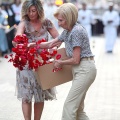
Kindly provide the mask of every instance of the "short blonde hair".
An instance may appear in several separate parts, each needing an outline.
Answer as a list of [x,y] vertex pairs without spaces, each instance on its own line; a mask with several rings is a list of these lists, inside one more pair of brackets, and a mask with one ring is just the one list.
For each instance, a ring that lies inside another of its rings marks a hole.
[[76,22],[77,22],[78,16],[78,10],[76,6],[74,4],[70,3],[64,3],[64,4],[60,6],[54,14],[55,18],[56,16],[56,19],[59,14],[62,15],[63,18],[65,19],[68,26],[69,27],[73,27]]
[[21,15],[21,19],[24,20],[29,20],[28,13],[28,11],[31,6],[35,6],[37,10],[39,19],[42,21],[44,18],[44,12],[42,4],[40,0],[25,0],[22,5]]

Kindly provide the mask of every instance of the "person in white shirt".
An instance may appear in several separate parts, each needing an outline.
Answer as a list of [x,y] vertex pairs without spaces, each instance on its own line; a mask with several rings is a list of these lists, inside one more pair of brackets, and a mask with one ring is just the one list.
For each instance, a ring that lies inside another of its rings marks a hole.
[[5,19],[4,18],[4,23],[3,23],[6,27],[8,24],[8,19],[7,21],[8,15],[8,14],[5,9],[5,5],[3,4],[0,5],[1,9],[1,12],[3,16]]
[[5,28],[5,23],[6,19],[2,11],[1,6],[0,9],[0,51],[3,57],[5,53],[6,54],[7,53],[9,48],[8,49],[8,44],[6,35],[5,30],[6,26]]
[[13,6],[11,6],[15,14],[15,19],[16,25],[18,25],[20,21],[21,17],[21,9],[22,5],[21,4],[21,0],[16,0],[13,2],[15,3],[11,5]]
[[83,2],[82,5],[82,9],[79,10],[78,15],[78,21],[84,28],[85,26],[85,28],[87,31],[89,39],[91,38],[92,32],[91,25],[94,19],[92,11],[87,9],[87,6],[85,2]]
[[113,10],[113,3],[109,3],[109,10],[106,11],[103,15],[102,22],[103,20],[104,28],[104,32],[106,41],[105,42],[105,51],[108,53],[112,53],[113,51],[113,47],[114,49],[115,42],[117,38],[117,31],[119,24],[119,19],[120,21],[119,16],[119,15],[117,11]]

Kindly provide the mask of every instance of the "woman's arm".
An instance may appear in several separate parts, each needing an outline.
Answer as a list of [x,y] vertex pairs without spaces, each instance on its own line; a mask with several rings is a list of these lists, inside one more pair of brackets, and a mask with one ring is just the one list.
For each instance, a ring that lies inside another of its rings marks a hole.
[[[53,38],[55,39],[56,37],[56,40],[59,35],[58,31],[57,30],[54,26],[53,24],[53,27],[48,29],[48,31]],[[60,47],[60,46],[62,42],[58,42],[60,43],[54,46]],[[53,41],[54,44],[56,41]]]
[[[24,34],[25,29],[25,25],[24,22],[20,22],[17,28],[17,30],[15,36]],[[12,42],[13,46],[15,47],[17,43],[13,41]]]
[[72,58],[65,60],[55,60],[54,68],[55,66],[55,68],[59,68],[63,65],[76,65],[80,63],[80,58],[81,48],[79,47],[74,47],[73,51],[73,55]]
[[53,26],[53,27],[48,29],[48,31],[53,38],[59,37],[58,36],[59,34],[56,28]]
[[[56,38],[47,42],[42,42],[39,44],[39,48],[42,49],[50,49],[54,47],[59,47],[60,46],[62,42],[58,41],[58,38]],[[28,47],[33,47],[37,44],[35,43],[30,43],[29,42]]]
[[49,49],[55,47],[59,46],[62,42],[59,41],[58,38],[56,38],[47,42],[44,42],[40,43],[39,47],[40,45],[40,48],[44,49],[45,48]]

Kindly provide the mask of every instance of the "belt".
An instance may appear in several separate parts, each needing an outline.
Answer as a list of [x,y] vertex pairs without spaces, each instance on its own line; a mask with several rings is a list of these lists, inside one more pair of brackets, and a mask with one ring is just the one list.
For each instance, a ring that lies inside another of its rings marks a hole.
[[82,60],[94,60],[94,57],[92,56],[90,57],[84,57],[80,59]]

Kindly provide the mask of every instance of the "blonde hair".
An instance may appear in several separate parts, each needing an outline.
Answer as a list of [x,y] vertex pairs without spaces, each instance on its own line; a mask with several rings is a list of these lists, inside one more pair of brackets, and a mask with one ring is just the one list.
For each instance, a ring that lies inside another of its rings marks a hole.
[[56,16],[56,19],[59,14],[62,15],[63,18],[65,19],[68,26],[69,27],[73,27],[76,22],[77,22],[78,16],[78,10],[74,4],[70,3],[64,3],[64,4],[60,6],[54,14],[55,18]]
[[35,6],[37,10],[39,19],[42,21],[44,18],[44,12],[42,4],[40,0],[25,0],[22,5],[21,15],[21,19],[24,20],[29,20],[28,13],[28,11],[31,6]]

